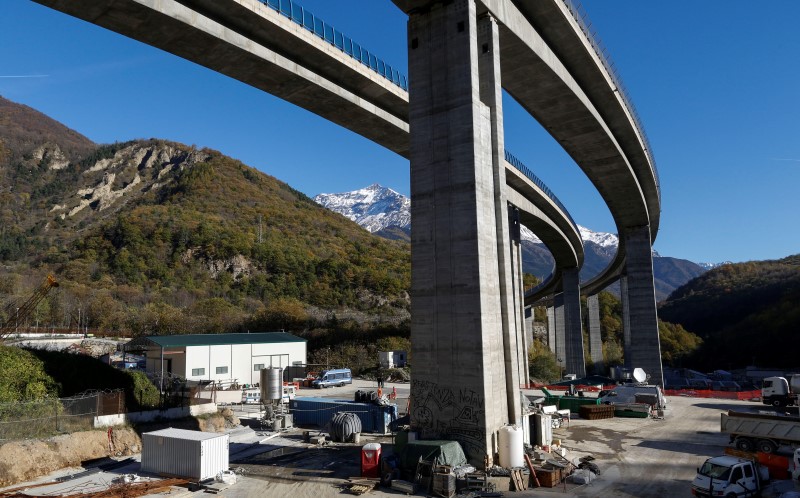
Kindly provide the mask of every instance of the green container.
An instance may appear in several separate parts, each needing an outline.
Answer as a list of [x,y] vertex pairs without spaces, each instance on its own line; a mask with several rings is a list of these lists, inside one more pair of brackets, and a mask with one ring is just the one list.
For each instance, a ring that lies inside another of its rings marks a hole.
[[619,409],[614,412],[615,417],[624,418],[646,418],[650,415],[645,412],[627,409]]
[[560,410],[565,409],[569,409],[571,413],[579,413],[580,406],[589,405],[597,405],[601,403],[598,398],[591,398],[567,396],[550,396],[545,398],[545,404],[555,404]]

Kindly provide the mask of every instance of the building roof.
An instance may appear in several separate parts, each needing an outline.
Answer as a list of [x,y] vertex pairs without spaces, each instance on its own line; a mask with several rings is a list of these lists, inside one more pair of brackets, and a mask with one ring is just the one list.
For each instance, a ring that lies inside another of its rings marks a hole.
[[143,433],[142,436],[148,436],[163,437],[175,439],[195,441],[202,441],[224,437],[228,437],[228,434],[221,434],[175,428],[167,428],[151,432]]
[[176,347],[222,345],[257,344],[267,344],[297,342],[307,342],[306,340],[285,332],[264,332],[260,333],[241,333],[219,334],[194,334],[163,336],[151,336],[135,339],[126,345],[129,349],[132,346],[156,346],[165,348]]

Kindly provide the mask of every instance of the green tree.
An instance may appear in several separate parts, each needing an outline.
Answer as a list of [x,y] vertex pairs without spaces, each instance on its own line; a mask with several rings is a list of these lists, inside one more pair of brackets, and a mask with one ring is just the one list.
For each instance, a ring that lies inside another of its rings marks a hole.
[[534,339],[532,344],[528,352],[529,372],[531,378],[545,383],[549,383],[561,379],[561,368],[558,364],[555,354],[540,339]]
[[659,319],[659,330],[662,358],[665,363],[670,366],[679,366],[682,359],[686,358],[699,349],[703,342],[700,337],[685,330],[681,325],[664,322]]
[[51,377],[46,373],[43,362],[29,352],[19,348],[0,345],[0,402],[9,402],[39,399],[57,393],[57,385]]

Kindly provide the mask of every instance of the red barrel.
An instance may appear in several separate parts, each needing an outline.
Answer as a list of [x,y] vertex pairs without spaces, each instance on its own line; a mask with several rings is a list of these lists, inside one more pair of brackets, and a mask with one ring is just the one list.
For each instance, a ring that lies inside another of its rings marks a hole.
[[380,477],[381,444],[377,443],[369,443],[362,446],[361,463],[361,477]]

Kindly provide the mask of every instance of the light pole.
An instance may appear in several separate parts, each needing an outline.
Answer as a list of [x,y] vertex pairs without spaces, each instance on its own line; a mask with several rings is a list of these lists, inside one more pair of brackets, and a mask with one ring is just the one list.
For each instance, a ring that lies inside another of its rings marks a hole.
[[18,335],[18,327],[19,309],[21,308],[17,307],[16,309],[15,328],[15,335]]

